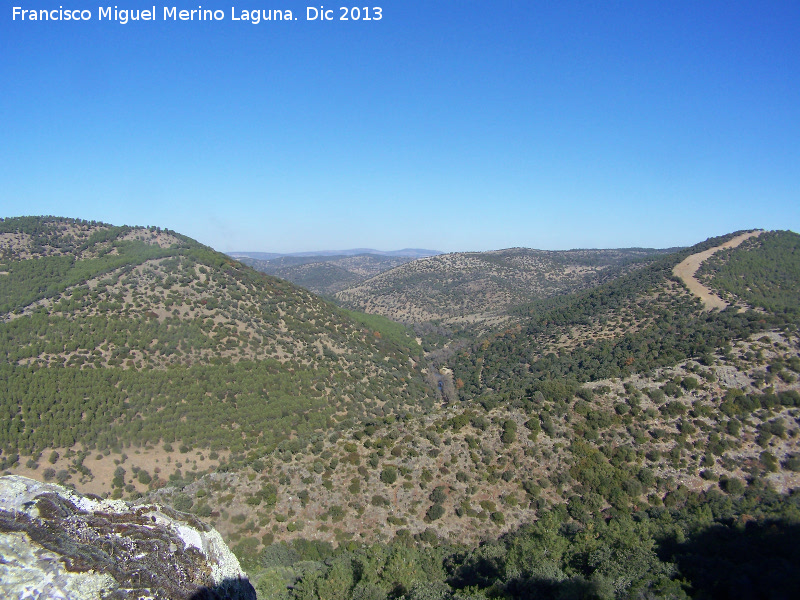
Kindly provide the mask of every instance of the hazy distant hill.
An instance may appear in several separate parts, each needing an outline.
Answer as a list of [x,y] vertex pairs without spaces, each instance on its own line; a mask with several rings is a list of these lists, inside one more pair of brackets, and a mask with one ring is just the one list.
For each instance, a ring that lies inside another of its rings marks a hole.
[[377,275],[368,280],[338,292],[336,297],[343,305],[370,313],[379,314],[404,323],[415,324],[433,321],[462,325],[503,323],[509,309],[522,303],[559,294],[565,294],[593,286],[640,266],[641,261],[668,251],[648,249],[546,251],[518,248],[489,252],[447,254],[414,261]]
[[259,271],[287,280],[324,296],[332,297],[336,292],[359,283],[375,275],[417,259],[413,256],[383,254],[330,255],[326,254],[319,254],[307,256],[281,256],[267,260],[245,257],[238,258],[244,263]]
[[409,248],[393,251],[383,251],[366,248],[357,248],[346,250],[310,251],[305,252],[287,253],[241,252],[229,252],[228,255],[238,258],[246,257],[264,260],[271,260],[275,258],[286,257],[334,257],[364,255],[368,255],[394,257],[420,258],[442,254],[440,251],[433,250]]

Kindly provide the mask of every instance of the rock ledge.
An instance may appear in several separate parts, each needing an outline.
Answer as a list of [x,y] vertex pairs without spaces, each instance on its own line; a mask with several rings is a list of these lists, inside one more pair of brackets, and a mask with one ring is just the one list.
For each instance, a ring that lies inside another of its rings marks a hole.
[[123,600],[133,599],[208,600],[255,600],[255,592],[242,571],[238,561],[226,545],[218,532],[193,517],[156,504],[133,505],[123,501],[84,496],[56,484],[43,483],[20,476],[0,476],[0,594],[3,598],[86,600],[104,599]]

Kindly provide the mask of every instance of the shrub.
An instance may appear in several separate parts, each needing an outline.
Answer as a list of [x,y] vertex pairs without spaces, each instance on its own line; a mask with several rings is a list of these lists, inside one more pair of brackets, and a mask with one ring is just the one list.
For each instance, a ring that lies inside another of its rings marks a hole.
[[382,471],[380,476],[380,480],[385,484],[390,485],[396,482],[397,478],[397,471],[396,467],[392,466],[386,466]]
[[660,408],[661,412],[666,416],[671,417],[676,417],[685,414],[687,409],[681,402],[676,401],[672,401],[664,405]]
[[745,490],[745,485],[740,479],[736,478],[730,478],[724,477],[720,480],[719,484],[722,490],[729,494],[734,495],[741,495]]
[[496,525],[501,526],[505,524],[504,514],[499,511],[495,511],[490,514],[491,519]]
[[428,510],[426,514],[426,520],[431,521],[436,520],[440,518],[445,514],[445,510],[442,505],[437,503],[432,505]]
[[181,493],[176,496],[173,501],[173,507],[177,510],[183,512],[187,512],[191,509],[193,505],[193,501],[188,495]]
[[440,504],[444,502],[447,498],[445,486],[441,485],[434,488],[434,489],[429,496],[429,499],[436,504]]
[[471,425],[475,428],[484,431],[489,427],[490,423],[485,417],[478,415],[474,415],[470,420]]
[[794,456],[786,459],[784,463],[784,468],[796,472],[800,471],[800,456]]
[[508,419],[503,424],[503,431],[501,437],[501,441],[506,445],[513,443],[516,439],[517,426],[515,421]]
[[767,471],[774,472],[778,472],[778,462],[775,456],[771,452],[765,451],[760,454],[760,460],[762,464]]
[[694,390],[699,388],[699,382],[696,378],[692,377],[685,377],[681,382],[681,386],[688,391]]

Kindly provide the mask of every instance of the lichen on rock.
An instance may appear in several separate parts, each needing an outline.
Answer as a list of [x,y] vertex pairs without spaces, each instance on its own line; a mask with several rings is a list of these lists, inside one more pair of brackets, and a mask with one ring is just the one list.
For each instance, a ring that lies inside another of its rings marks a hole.
[[255,592],[242,571],[237,559],[224,543],[218,532],[193,517],[156,504],[132,505],[125,502],[83,496],[67,488],[18,476],[0,477],[0,595],[5,598],[107,599],[234,600],[255,600]]

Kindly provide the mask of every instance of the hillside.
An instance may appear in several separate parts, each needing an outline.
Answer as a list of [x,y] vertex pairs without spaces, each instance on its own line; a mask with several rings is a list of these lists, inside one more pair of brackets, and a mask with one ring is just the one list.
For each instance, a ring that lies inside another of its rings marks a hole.
[[213,465],[219,454],[252,451],[262,455],[290,437],[298,444],[314,432],[338,429],[370,415],[404,414],[432,404],[416,363],[421,351],[412,339],[389,324],[384,336],[374,318],[368,327],[301,288],[257,272],[182,235],[156,228],[116,227],[99,223],[44,217],[30,217],[0,221],[0,427],[1,468],[37,469],[45,450],[62,478],[90,486],[96,472],[101,475],[95,484],[108,490],[115,468],[107,454],[131,447],[144,455],[166,457],[173,442],[185,452],[196,447],[206,455],[190,469],[196,473]]
[[[484,290],[468,308],[490,307],[504,289],[510,302],[477,315],[459,347],[437,356],[437,366],[451,374],[457,401],[441,406],[424,382],[426,357],[403,326],[379,316],[340,310],[300,288],[257,272],[173,232],[45,218],[0,221],[0,353],[3,468],[29,476],[67,481],[90,492],[163,503],[210,522],[230,544],[262,598],[372,599],[734,597],[744,588],[791,598],[800,567],[792,550],[800,540],[800,305],[800,235],[767,231],[705,259],[696,276],[731,307],[709,311],[672,271],[681,261],[734,239],[740,231],[675,252],[589,251],[558,253],[518,250],[438,257],[406,264],[369,280],[392,281],[393,274],[433,261],[408,298],[448,297],[470,281]],[[451,260],[463,274],[434,285]],[[493,315],[509,325],[477,335]],[[443,299],[424,314],[449,311]]]
[[[710,556],[720,551],[719,535],[745,552],[773,522],[776,546],[770,562],[719,556],[720,569],[731,577],[740,570],[768,589],[788,589],[797,582],[779,552],[799,539],[790,527],[800,519],[800,450],[800,384],[800,340],[791,311],[771,311],[755,296],[750,309],[707,313],[670,272],[686,256],[720,244],[733,234],[667,256],[592,290],[519,308],[522,327],[482,338],[453,361],[463,402],[411,419],[383,418],[317,441],[310,454],[292,454],[286,447],[253,464],[209,477],[181,490],[162,489],[153,497],[211,515],[263,590],[297,579],[311,586],[311,597],[324,597],[321,586],[347,572],[353,590],[364,564],[384,573],[394,557],[403,557],[406,573],[366,580],[384,593],[400,580],[408,591],[418,582],[439,581],[444,599],[470,586],[524,598],[522,590],[541,589],[543,597],[557,597],[570,585],[589,585],[590,576],[617,591],[608,597],[635,597],[645,589],[655,597],[680,597],[693,587],[715,597],[731,587],[695,565],[695,551]],[[797,235],[785,232],[764,235],[765,246],[746,246],[721,257],[726,265],[752,264],[750,287],[761,282],[778,296],[796,286]],[[546,570],[537,572],[533,558],[541,539],[559,549]],[[505,569],[484,566],[487,559],[526,576],[523,589]],[[746,522],[753,538],[733,540]],[[307,560],[322,560],[311,577]],[[776,262],[770,239],[782,249]],[[765,281],[781,279],[779,290]]]
[[415,260],[416,256],[403,256],[372,254],[350,255],[298,256],[281,256],[266,260],[248,257],[239,257],[241,262],[261,272],[290,281],[295,284],[304,287],[317,294],[330,297],[342,290],[362,282],[382,272]]
[[369,313],[380,314],[393,320],[409,324],[435,322],[459,327],[496,326],[507,321],[509,309],[532,300],[570,293],[596,285],[640,266],[640,262],[664,251],[644,249],[548,251],[515,248],[506,250],[477,253],[455,253],[418,260],[377,275],[360,284],[338,292],[335,297],[342,305]]
[[[478,346],[460,356],[455,364],[457,374],[463,381],[462,397],[471,398],[486,394],[516,395],[538,381],[559,378],[582,382],[649,372],[658,367],[669,366],[689,358],[704,360],[720,348],[726,347],[735,339],[744,339],[760,331],[778,328],[790,331],[795,327],[791,295],[797,284],[797,253],[793,250],[800,236],[791,232],[778,232],[760,236],[727,253],[720,251],[721,256],[751,256],[747,280],[752,283],[742,301],[749,299],[748,310],[704,311],[701,302],[672,273],[672,268],[687,256],[718,245],[735,235],[712,239],[688,249],[668,255],[637,271],[593,289],[570,296],[549,299],[518,308],[516,312],[523,320],[520,326],[484,339]],[[787,247],[777,261],[756,245],[777,238]],[[777,293],[785,300],[773,310],[766,300]],[[706,276],[713,291],[720,287]],[[768,269],[760,268],[763,262],[771,263]],[[718,278],[723,284],[731,280]]]

